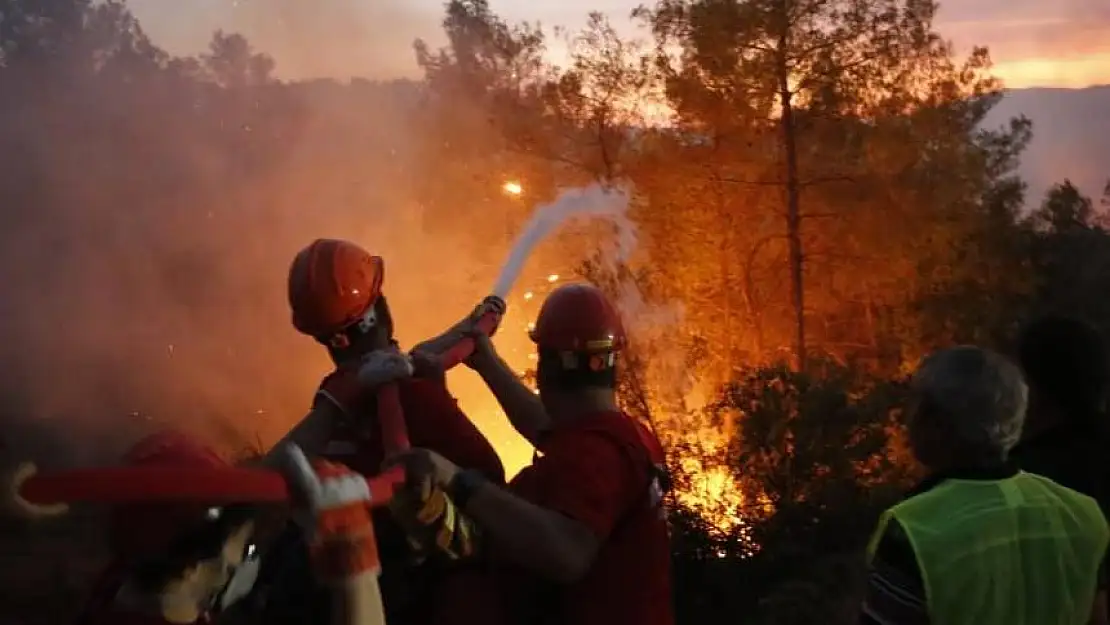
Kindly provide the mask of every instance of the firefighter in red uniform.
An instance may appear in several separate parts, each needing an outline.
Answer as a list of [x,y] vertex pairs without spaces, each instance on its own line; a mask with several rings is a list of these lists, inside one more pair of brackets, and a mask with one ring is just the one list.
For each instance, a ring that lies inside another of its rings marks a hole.
[[400,352],[394,339],[394,323],[383,291],[384,261],[349,241],[318,239],[297,254],[291,266],[288,281],[288,295],[294,327],[326,347],[336,367],[320,384],[311,413],[286,437],[308,453],[329,456],[365,474],[378,474],[384,455],[375,418],[374,385],[397,380],[410,440],[414,446],[430,448],[457,463],[482,471],[490,480],[504,480],[504,470],[496,453],[488,441],[458,407],[435,366],[434,357],[417,353],[409,357]]
[[[115,506],[109,513],[108,540],[113,562],[103,574],[81,616],[79,625],[161,625],[207,623],[212,616],[247,596],[259,569],[253,539],[258,508],[246,505],[211,506],[198,503],[152,502]],[[320,621],[336,625],[385,625],[378,584],[378,560],[369,510],[364,478],[339,465],[319,464],[314,469],[300,451],[292,446],[283,453],[283,469],[292,491],[298,494],[309,519],[314,570],[342,607],[334,621]],[[160,467],[214,469],[232,468],[212,451],[179,433],[165,432],[144,438],[125,455],[124,462],[139,471]],[[11,485],[13,511],[29,519],[56,516],[68,511],[65,504],[32,505],[18,495],[22,484],[35,473],[33,465],[27,464],[18,470]]]
[[661,446],[648,430],[618,409],[616,395],[618,355],[626,340],[618,312],[599,289],[586,285],[566,285],[554,291],[544,302],[532,336],[538,348],[538,398],[496,354],[488,340],[476,334],[478,347],[469,364],[482,376],[518,430],[538,449],[537,458],[504,488],[434,452],[414,449],[404,459],[410,475],[423,467],[481,532],[481,541],[509,566],[500,576],[502,595],[510,604],[514,622],[578,625],[672,625],[669,542],[661,502],[666,485]]
[[[492,482],[504,482],[504,469],[493,447],[460,409],[446,387],[442,370],[436,366],[434,355],[401,353],[394,338],[393,320],[383,290],[384,261],[349,241],[323,239],[315,241],[295,256],[288,276],[288,295],[294,327],[326,347],[336,369],[322,380],[310,412],[283,440],[296,444],[311,456],[321,456],[369,476],[380,473],[385,453],[376,416],[375,386],[396,381],[411,445],[433,450],[460,465],[474,468]],[[418,556],[396,521],[384,509],[374,515],[383,564],[382,587],[391,624],[426,623],[445,574],[437,563],[414,567]],[[265,623],[315,623],[330,602],[327,590],[312,586],[298,532],[291,529],[274,546],[274,557],[266,556],[259,586]]]

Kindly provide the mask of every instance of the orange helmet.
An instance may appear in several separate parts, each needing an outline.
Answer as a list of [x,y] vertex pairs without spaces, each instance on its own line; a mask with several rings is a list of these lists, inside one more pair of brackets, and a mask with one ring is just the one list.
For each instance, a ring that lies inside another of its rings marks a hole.
[[531,333],[531,337],[538,347],[560,351],[579,352],[614,352],[624,347],[626,338],[619,313],[602,291],[594,286],[586,284],[572,284],[559,287],[549,294],[542,306],[534,328]]
[[380,296],[384,270],[382,258],[371,254],[357,245],[348,241],[329,239],[317,239],[297,254],[292,263],[288,279],[288,296],[292,314],[293,325],[302,333],[319,338],[333,335],[362,320]]

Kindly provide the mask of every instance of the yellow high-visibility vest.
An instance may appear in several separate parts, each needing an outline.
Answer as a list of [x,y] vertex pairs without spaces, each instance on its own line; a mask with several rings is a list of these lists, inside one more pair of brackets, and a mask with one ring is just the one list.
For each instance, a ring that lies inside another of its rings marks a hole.
[[1021,472],[1002,480],[948,479],[929,491],[913,496],[885,511],[868,548],[871,558],[891,518],[903,527],[917,557],[932,625],[1085,625],[1089,619],[1094,598],[1098,571],[1110,540],[1110,529],[1095,500],[1038,475]]

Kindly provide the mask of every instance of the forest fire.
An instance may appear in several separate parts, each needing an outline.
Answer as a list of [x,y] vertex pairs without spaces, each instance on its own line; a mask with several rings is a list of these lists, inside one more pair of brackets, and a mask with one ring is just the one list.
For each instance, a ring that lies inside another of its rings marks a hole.
[[[314,237],[349,239],[384,260],[384,291],[403,347],[442,333],[491,293],[509,303],[494,344],[522,376],[537,364],[529,333],[541,302],[552,289],[582,275],[605,288],[630,323],[623,407],[656,428],[677,486],[669,505],[679,623],[713,623],[750,615],[752,622],[832,622],[835,609],[806,594],[777,602],[816,610],[816,617],[765,613],[781,583],[808,584],[822,559],[866,541],[877,511],[904,494],[912,455],[905,443],[905,374],[939,345],[965,341],[1008,354],[1017,328],[1053,307],[1110,328],[1107,306],[1110,189],[1101,205],[1103,159],[1083,156],[1080,171],[1061,160],[1041,182],[1082,174],[1087,182],[1026,185],[1022,150],[1062,132],[1018,115],[1027,106],[1056,121],[1056,104],[1019,105],[979,46],[961,59],[936,25],[933,2],[653,2],[636,13],[648,41],[632,41],[598,12],[568,50],[567,64],[550,63],[550,32],[501,19],[487,2],[449,1],[443,32],[415,46],[420,75],[401,79],[290,80],[283,59],[224,28],[196,55],[161,49],[122,2],[12,0],[0,40],[0,136],[4,137],[0,240],[5,413],[1,437],[24,458],[65,467],[114,462],[133,441],[155,428],[182,429],[230,454],[270,447],[310,410],[322,378],[335,367],[325,347],[291,327],[286,282],[290,259]],[[531,462],[532,448],[516,433],[479,377],[462,365],[448,373],[448,388],[499,452],[510,475]],[[43,609],[78,603],[30,551],[3,582],[10,602],[27,600],[17,623],[51,625],[72,619]],[[1104,111],[1100,92],[1074,95],[1084,111]],[[549,237],[570,215],[590,221]],[[100,539],[91,537],[64,544],[68,553]],[[23,549],[24,532],[0,547]],[[1095,138],[1099,117],[1081,118]],[[816,592],[841,601],[851,590]],[[1039,92],[1023,102],[1057,103]],[[748,558],[755,539],[764,558]],[[1081,154],[1065,143],[1052,153]]]

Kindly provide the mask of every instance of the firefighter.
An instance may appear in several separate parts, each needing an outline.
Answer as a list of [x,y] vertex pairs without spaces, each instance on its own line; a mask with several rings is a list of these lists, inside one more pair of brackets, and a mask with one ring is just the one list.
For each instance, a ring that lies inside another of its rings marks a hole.
[[[297,444],[311,457],[320,456],[346,465],[366,476],[380,473],[385,453],[376,414],[374,389],[382,383],[396,382],[411,444],[434,450],[462,466],[473,467],[493,482],[504,482],[503,465],[489,442],[463,413],[447,389],[442,370],[431,355],[423,353],[403,354],[395,341],[393,318],[383,291],[384,261],[349,241],[319,239],[300,251],[292,262],[288,279],[288,295],[294,328],[318,341],[328,352],[336,368],[321,381],[311,411],[283,440]],[[292,527],[269,549],[275,555],[266,559],[258,590],[266,623],[313,622],[330,602],[327,591],[313,584],[307,572],[307,557],[299,532]],[[413,566],[417,558],[404,532],[385,509],[374,514],[384,568],[382,584],[391,623],[422,623],[443,576],[434,566]]]
[[431,448],[455,461],[482,470],[490,479],[503,480],[504,471],[499,458],[487,440],[459,409],[431,355],[420,351],[411,355],[401,354],[394,336],[394,322],[383,291],[384,261],[349,241],[318,239],[299,252],[293,260],[288,277],[288,295],[294,328],[325,346],[336,368],[322,380],[309,415],[286,437],[311,455],[320,454],[334,458],[363,473],[379,473],[384,456],[374,418],[374,385],[397,380],[410,438],[414,445]]
[[618,358],[626,340],[619,313],[603,293],[594,286],[578,284],[559,287],[546,298],[531,336],[538,348],[538,396],[525,386],[494,350],[488,338],[475,332],[476,350],[468,364],[480,374],[518,430],[537,448],[536,459],[504,488],[430,450],[414,450],[403,458],[411,475],[422,467],[481,532],[481,543],[491,550],[499,569],[493,575],[515,623],[671,625],[670,553],[662,503],[665,484],[661,446],[650,432],[619,409],[616,396]]
[[[96,586],[78,622],[84,625],[157,625],[203,623],[243,598],[250,590],[259,566],[253,539],[259,509],[248,505],[215,506],[198,503],[153,502],[115,506],[109,512],[108,542],[113,561]],[[294,446],[286,451],[285,474],[309,516],[315,569],[343,607],[333,625],[385,625],[377,581],[378,565],[364,479],[341,466],[322,464],[314,471]],[[138,470],[162,467],[208,469],[232,468],[209,449],[178,433],[163,432],[142,439],[123,457],[126,464]],[[38,518],[63,514],[68,510],[64,503],[37,507],[18,497],[19,487],[36,471],[29,463],[18,470],[12,484],[16,507],[25,517]]]

